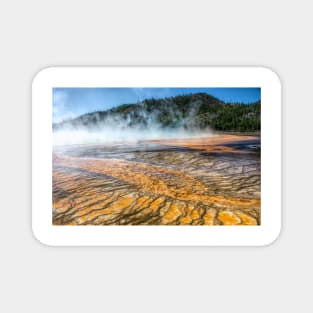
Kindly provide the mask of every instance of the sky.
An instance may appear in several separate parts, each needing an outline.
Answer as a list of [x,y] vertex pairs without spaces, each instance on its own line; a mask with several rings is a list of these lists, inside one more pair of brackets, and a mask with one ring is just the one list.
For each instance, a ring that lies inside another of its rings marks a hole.
[[116,106],[123,104],[137,103],[145,99],[154,98],[162,98],[194,93],[203,92],[218,98],[226,102],[237,102],[250,103],[260,100],[261,96],[261,88],[53,88],[53,122],[55,123],[90,112],[109,109]]

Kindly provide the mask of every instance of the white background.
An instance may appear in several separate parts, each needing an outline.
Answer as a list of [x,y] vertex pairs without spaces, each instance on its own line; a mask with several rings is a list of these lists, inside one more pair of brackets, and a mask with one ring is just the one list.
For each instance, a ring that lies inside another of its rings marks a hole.
[[[40,242],[50,245],[85,245],[126,245],[156,245],[163,246],[186,245],[190,246],[219,245],[229,246],[236,245],[268,245],[278,238],[281,227],[281,84],[278,77],[273,71],[260,67],[218,67],[109,67],[59,68],[55,67],[42,70],[38,73],[33,81],[32,92],[32,217],[32,227],[34,235]],[[171,87],[175,86],[184,87],[252,87],[257,86],[261,88],[262,107],[261,114],[262,143],[261,164],[261,206],[262,220],[260,226],[250,227],[214,227],[192,226],[188,227],[166,226],[82,227],[65,226],[61,227],[53,226],[51,220],[51,209],[52,181],[51,177],[52,163],[52,90],[53,86],[64,87],[137,87]]]
[[[188,1],[71,1],[31,1],[2,1],[0,5],[0,35],[1,145],[2,149],[0,166],[1,180],[1,271],[0,276],[1,296],[0,309],[4,312],[188,312],[260,312],[287,311],[309,312],[313,310],[311,297],[313,216],[312,193],[312,140],[308,135],[312,130],[312,56],[311,35],[312,23],[310,1]],[[283,229],[280,237],[273,245],[265,247],[199,248],[89,248],[76,247],[51,248],[41,245],[32,237],[31,226],[31,79],[40,68],[55,65],[256,65],[270,67],[280,75],[283,86],[283,179]]]

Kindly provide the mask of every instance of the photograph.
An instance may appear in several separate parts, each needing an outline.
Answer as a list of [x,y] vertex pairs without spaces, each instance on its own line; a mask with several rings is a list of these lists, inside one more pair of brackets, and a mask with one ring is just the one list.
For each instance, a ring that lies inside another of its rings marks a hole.
[[168,225],[177,226],[261,226],[261,87],[142,87],[62,87],[52,87],[52,199],[51,222],[53,226],[149,226]]

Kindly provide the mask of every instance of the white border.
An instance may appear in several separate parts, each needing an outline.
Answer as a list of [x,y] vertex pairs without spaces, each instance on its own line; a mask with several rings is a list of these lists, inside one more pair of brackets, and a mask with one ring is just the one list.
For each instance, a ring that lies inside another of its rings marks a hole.
[[[164,246],[263,245],[270,244],[278,237],[281,227],[281,85],[278,76],[269,69],[257,67],[108,67],[60,68],[56,67],[42,70],[34,77],[32,89],[32,225],[35,237],[41,242],[48,245],[100,245],[111,246],[119,245]],[[90,226],[86,227],[78,226],[53,226],[51,213],[52,197],[52,87],[261,87],[261,208],[261,226]]]

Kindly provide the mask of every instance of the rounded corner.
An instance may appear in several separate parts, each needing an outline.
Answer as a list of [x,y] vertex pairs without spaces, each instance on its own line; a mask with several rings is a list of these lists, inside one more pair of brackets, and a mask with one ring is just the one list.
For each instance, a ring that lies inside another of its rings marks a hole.
[[280,224],[278,229],[275,229],[275,233],[273,230],[273,232],[265,242],[260,245],[260,246],[267,247],[268,247],[276,243],[277,241],[281,236],[282,231],[282,227],[281,224]]
[[282,80],[280,76],[276,71],[269,67],[265,66],[262,66],[258,68],[260,69],[268,76],[274,80],[278,84],[281,89],[282,85]]
[[40,244],[47,247],[52,247],[53,245],[41,238],[41,236],[35,228],[34,225],[32,225],[31,230],[32,235],[33,239],[39,243]]
[[45,77],[46,77],[48,73],[48,76],[50,72],[54,69],[56,69],[53,67],[44,67],[46,68],[41,68],[40,70],[36,72],[32,79],[32,87],[34,87],[37,83],[37,82],[41,80]]

